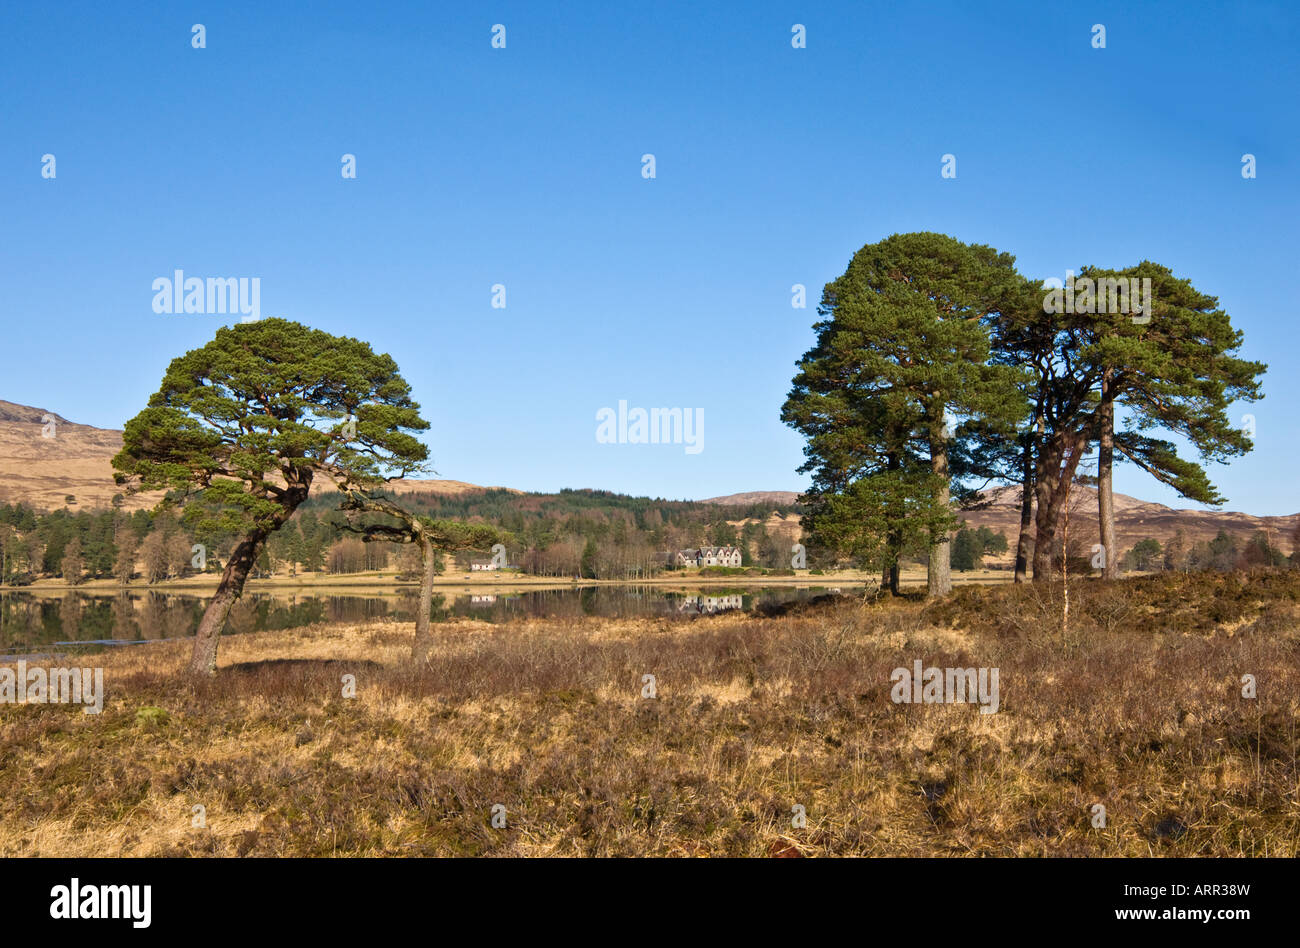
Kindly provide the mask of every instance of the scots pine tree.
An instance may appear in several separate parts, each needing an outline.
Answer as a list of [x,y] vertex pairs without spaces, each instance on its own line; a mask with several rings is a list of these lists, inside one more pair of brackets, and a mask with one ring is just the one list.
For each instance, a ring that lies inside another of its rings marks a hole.
[[955,524],[951,503],[954,478],[951,451],[964,419],[1018,420],[1025,408],[1017,384],[1019,368],[989,362],[989,327],[1016,276],[1013,258],[983,245],[968,245],[938,233],[898,234],[857,251],[844,275],[826,286],[819,310],[816,345],[803,356],[782,413],[782,421],[804,434],[806,462],[799,470],[813,473],[813,486],[804,498],[810,509],[805,522],[814,542],[882,569],[882,584],[896,592],[901,551],[920,536],[929,552],[929,594],[936,597],[951,590],[950,536]]
[[219,329],[213,341],[173,360],[149,405],[125,425],[123,450],[113,459],[118,481],[138,490],[166,489],[193,503],[186,520],[198,533],[235,533],[239,538],[198,627],[189,669],[198,675],[215,673],[218,637],[268,537],[289,519],[319,475],[343,490],[361,488],[421,470],[428,451],[411,432],[428,429],[394,360],[355,338],[337,336],[290,321],[272,318]]

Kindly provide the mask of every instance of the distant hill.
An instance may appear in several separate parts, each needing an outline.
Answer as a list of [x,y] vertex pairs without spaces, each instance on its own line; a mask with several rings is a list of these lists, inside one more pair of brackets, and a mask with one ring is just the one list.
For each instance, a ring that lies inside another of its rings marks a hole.
[[[496,487],[486,487],[456,480],[446,479],[401,479],[390,481],[386,489],[394,495],[444,495],[457,496],[465,494],[498,490],[504,490],[513,494],[522,494],[526,492],[514,488]],[[313,493],[329,492],[333,489],[327,485],[323,485],[319,488],[313,487]]]
[[[1261,529],[1269,533],[1271,545],[1288,553],[1292,551],[1291,534],[1300,519],[1300,514],[1260,517],[1238,512],[1206,510],[1182,510],[1116,493],[1114,497],[1117,544],[1121,555],[1140,540],[1150,537],[1164,545],[1181,529],[1188,545],[1212,539],[1221,529],[1244,538]],[[984,526],[1006,535],[1012,548],[1005,560],[1014,561],[1014,547],[1019,530],[1020,514],[1020,487],[1012,486],[982,492],[983,506],[978,509],[962,511],[958,515],[974,528]],[[1082,537],[1086,547],[1099,542],[1096,489],[1079,485],[1072,491],[1070,528],[1072,536]]]
[[[111,459],[122,449],[122,431],[77,424],[52,411],[0,400],[0,503],[25,503],[39,510],[63,509],[68,496],[74,497],[73,509],[107,508],[115,495],[125,492],[114,483]],[[394,480],[390,488],[396,494],[438,494],[455,495],[492,489],[454,480]],[[153,506],[163,496],[159,492],[125,497],[123,509],[134,510]],[[47,427],[46,419],[53,419],[53,424]],[[499,488],[521,493],[511,488]]]
[[799,492],[787,491],[750,491],[709,498],[696,502],[701,503],[720,505],[749,506],[760,504],[770,504],[776,506],[788,506],[794,504],[800,496]]
[[[1286,553],[1293,552],[1291,536],[1300,519],[1300,513],[1283,516],[1258,516],[1228,511],[1181,510],[1114,493],[1117,546],[1121,555],[1142,539],[1154,538],[1164,547],[1181,528],[1188,547],[1198,542],[1213,539],[1221,529],[1244,539],[1261,529],[1267,532],[1272,546]],[[986,565],[1013,565],[1020,520],[1020,487],[1012,486],[983,491],[979,507],[958,512],[958,518],[971,528],[986,527],[1007,537],[1009,548],[1005,556],[985,556]],[[1070,530],[1072,539],[1082,540],[1085,549],[1100,541],[1095,488],[1080,486],[1072,493]],[[791,503],[798,495],[791,492],[748,492],[710,499],[701,503],[748,505],[756,503]],[[790,513],[783,517],[774,512],[763,522],[768,533],[798,540],[802,533],[800,514]],[[750,521],[730,521],[738,527]]]
[[[80,508],[108,507],[114,495],[123,492],[113,481],[111,458],[122,448],[122,431],[76,424],[54,412],[0,400],[0,503],[24,502],[42,511],[63,508],[69,495],[75,498],[74,506]],[[158,497],[141,495],[126,500],[126,509],[136,509],[153,505]]]

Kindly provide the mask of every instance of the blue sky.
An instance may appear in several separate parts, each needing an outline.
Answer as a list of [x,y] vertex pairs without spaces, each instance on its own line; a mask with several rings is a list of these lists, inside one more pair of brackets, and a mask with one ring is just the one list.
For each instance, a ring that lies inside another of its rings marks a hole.
[[[1026,275],[1064,278],[1066,269],[1160,261],[1218,298],[1246,337],[1243,355],[1269,362],[1264,401],[1238,410],[1256,416],[1256,451],[1211,473],[1233,509],[1276,515],[1300,510],[1294,483],[1300,385],[1293,301],[1298,213],[1296,107],[1300,14],[1292,3],[895,4],[857,3],[130,4],[8,4],[0,8],[0,294],[4,325],[0,398],[47,408],[83,423],[116,428],[143,406],[171,358],[206,342],[228,315],[155,315],[151,282],[180,268],[191,277],[260,277],[262,313],[365,339],[396,358],[432,426],[427,439],[439,476],[537,490],[584,486],[677,498],[803,487],[801,438],[778,421],[797,359],[811,342],[816,300],[859,247],[898,231],[935,230],[1014,253]],[[596,413],[619,404],[704,409],[703,448],[596,443]],[[1146,499],[1192,506],[1127,465],[1115,488]],[[808,286],[809,309],[791,308],[792,284]],[[806,25],[807,49],[791,48],[792,24]],[[1242,154],[1256,155],[1258,178],[1242,179]],[[957,156],[957,178],[940,178],[943,154]],[[41,155],[56,155],[57,178],[41,177]],[[356,155],[356,179],[340,176],[342,154]],[[206,26],[206,49],[191,48],[192,24]],[[1091,47],[1093,23],[1106,25],[1106,49]],[[506,49],[490,46],[495,23],[506,25]],[[644,153],[656,155],[656,178],[641,177]],[[490,306],[495,283],[506,286],[506,309]]]

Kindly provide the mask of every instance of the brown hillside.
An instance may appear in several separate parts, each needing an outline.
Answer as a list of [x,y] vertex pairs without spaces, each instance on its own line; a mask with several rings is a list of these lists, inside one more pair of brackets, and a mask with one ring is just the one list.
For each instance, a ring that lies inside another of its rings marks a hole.
[[800,494],[792,491],[751,491],[709,498],[696,502],[711,504],[745,506],[756,504],[790,505],[796,502]]
[[[450,479],[399,479],[389,482],[386,489],[396,495],[456,495],[493,490],[505,490],[514,494],[521,494],[525,492],[514,488],[496,487],[487,487]],[[327,485],[312,489],[315,494],[333,490]]]
[[[113,496],[123,492],[113,481],[111,459],[122,446],[122,431],[79,425],[46,410],[0,400],[0,503],[24,502],[40,510],[62,509],[68,495],[74,496],[77,509],[109,507]],[[1245,538],[1261,528],[1269,533],[1273,546],[1291,553],[1291,535],[1300,519],[1300,513],[1284,516],[1258,517],[1238,512],[1179,510],[1116,493],[1115,498],[1117,539],[1122,553],[1147,536],[1166,544],[1181,527],[1189,544],[1211,539],[1221,529]],[[1013,486],[985,492],[986,506],[960,513],[971,527],[985,526],[1004,533],[1014,547],[1019,521],[1019,489]],[[1089,546],[1098,541],[1095,490],[1080,486],[1071,505],[1071,533]],[[523,493],[512,488],[489,488],[450,479],[394,481],[390,486],[395,493],[456,495],[492,489]],[[701,503],[741,506],[756,504],[789,505],[800,495],[792,491],[751,491],[710,498]],[[798,540],[801,535],[800,516],[772,513],[763,521],[768,533]],[[127,496],[124,506],[130,510],[154,505],[160,494]],[[53,417],[52,437],[42,436],[45,416]],[[1002,560],[1011,563],[1011,553]]]
[[[65,507],[67,495],[72,495],[78,508],[108,507],[114,495],[124,491],[113,482],[111,459],[122,447],[122,432],[76,424],[52,412],[0,400],[0,503],[24,502],[38,509],[49,510]],[[160,495],[140,495],[127,498],[124,505],[128,510],[151,506]],[[42,418],[53,418],[53,426],[47,429]],[[43,436],[43,430],[49,431],[52,437]]]
[[[1144,501],[1122,494],[1115,494],[1116,538],[1120,555],[1144,538],[1154,538],[1164,546],[1179,529],[1183,530],[1188,545],[1212,539],[1221,529],[1244,539],[1260,529],[1269,533],[1271,545],[1288,553],[1292,551],[1291,534],[1300,519],[1300,513],[1283,516],[1259,517],[1238,512],[1205,510],[1182,510]],[[973,528],[984,526],[1004,533],[1013,549],[1019,532],[1020,510],[1020,488],[1015,486],[984,491],[985,507],[961,512],[959,516]],[[1093,487],[1075,487],[1070,505],[1070,526],[1072,541],[1077,536],[1088,548],[1099,541],[1096,492]],[[1009,563],[1014,560],[1013,550],[1004,560]]]
[[[1292,534],[1300,519],[1300,514],[1260,517],[1238,512],[1205,510],[1181,510],[1115,493],[1116,538],[1120,556],[1143,538],[1155,538],[1163,548],[1181,528],[1188,544],[1211,540],[1221,529],[1244,539],[1261,529],[1267,532],[1274,547],[1288,553],[1293,551]],[[1020,518],[1020,490],[1016,485],[983,492],[985,506],[959,512],[958,517],[973,529],[986,527],[1007,537],[1010,549],[1004,557],[986,556],[985,565],[1013,565]],[[1086,550],[1099,541],[1096,492],[1093,487],[1078,486],[1070,504],[1071,546],[1078,540]],[[787,536],[792,542],[801,539],[800,515],[792,513],[783,518],[773,511],[763,523],[769,534]],[[730,521],[738,530],[752,520]],[[763,491],[730,497],[758,497]],[[727,498],[716,498],[718,502],[734,502]],[[767,492],[769,496],[789,492]],[[760,501],[733,501],[744,504]]]
[[[76,424],[48,410],[0,400],[0,503],[23,502],[39,510],[63,509],[68,495],[75,497],[74,509],[108,508],[114,495],[125,492],[114,483],[111,459],[122,448],[122,431]],[[490,489],[455,480],[412,480],[393,481],[392,490],[399,494],[459,494]],[[161,497],[160,492],[125,497],[123,508],[130,510],[152,507]],[[52,437],[42,436],[46,417],[53,417]]]

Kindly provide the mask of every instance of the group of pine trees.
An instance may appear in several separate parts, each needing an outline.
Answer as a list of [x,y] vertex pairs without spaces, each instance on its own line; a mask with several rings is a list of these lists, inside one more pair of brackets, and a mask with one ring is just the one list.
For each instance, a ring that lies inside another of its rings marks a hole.
[[[958,508],[977,501],[980,488],[998,484],[1020,485],[1021,519],[1016,548],[1016,579],[1048,580],[1063,553],[1071,496],[1085,458],[1095,454],[1103,573],[1117,575],[1111,476],[1115,461],[1132,463],[1190,500],[1213,505],[1223,502],[1203,466],[1250,451],[1251,439],[1228,415],[1233,403],[1258,399],[1264,365],[1237,356],[1243,339],[1217,301],[1162,265],[1148,261],[1118,271],[1084,266],[1067,291],[1019,274],[1012,255],[933,232],[895,235],[857,251],[844,274],[824,287],[814,345],[801,359],[781,418],[806,437],[804,472],[812,473],[805,527],[813,543],[882,573],[882,585],[897,592],[901,560],[918,546],[926,551],[931,596],[951,590],[952,537]],[[1183,457],[1174,436],[1197,456]]]
[[964,526],[952,538],[951,557],[951,566],[953,570],[964,571],[982,569],[984,556],[1003,554],[1008,550],[1008,542],[1006,536],[1000,532],[994,533],[990,528],[982,526],[975,530]]
[[1187,571],[1210,570],[1226,571],[1262,567],[1300,566],[1300,523],[1291,533],[1292,552],[1289,557],[1274,542],[1266,531],[1258,530],[1243,542],[1236,536],[1222,529],[1211,539],[1189,544],[1183,531],[1179,530],[1163,546],[1158,540],[1148,537],[1136,542],[1121,558],[1121,567],[1126,570],[1147,571]]

